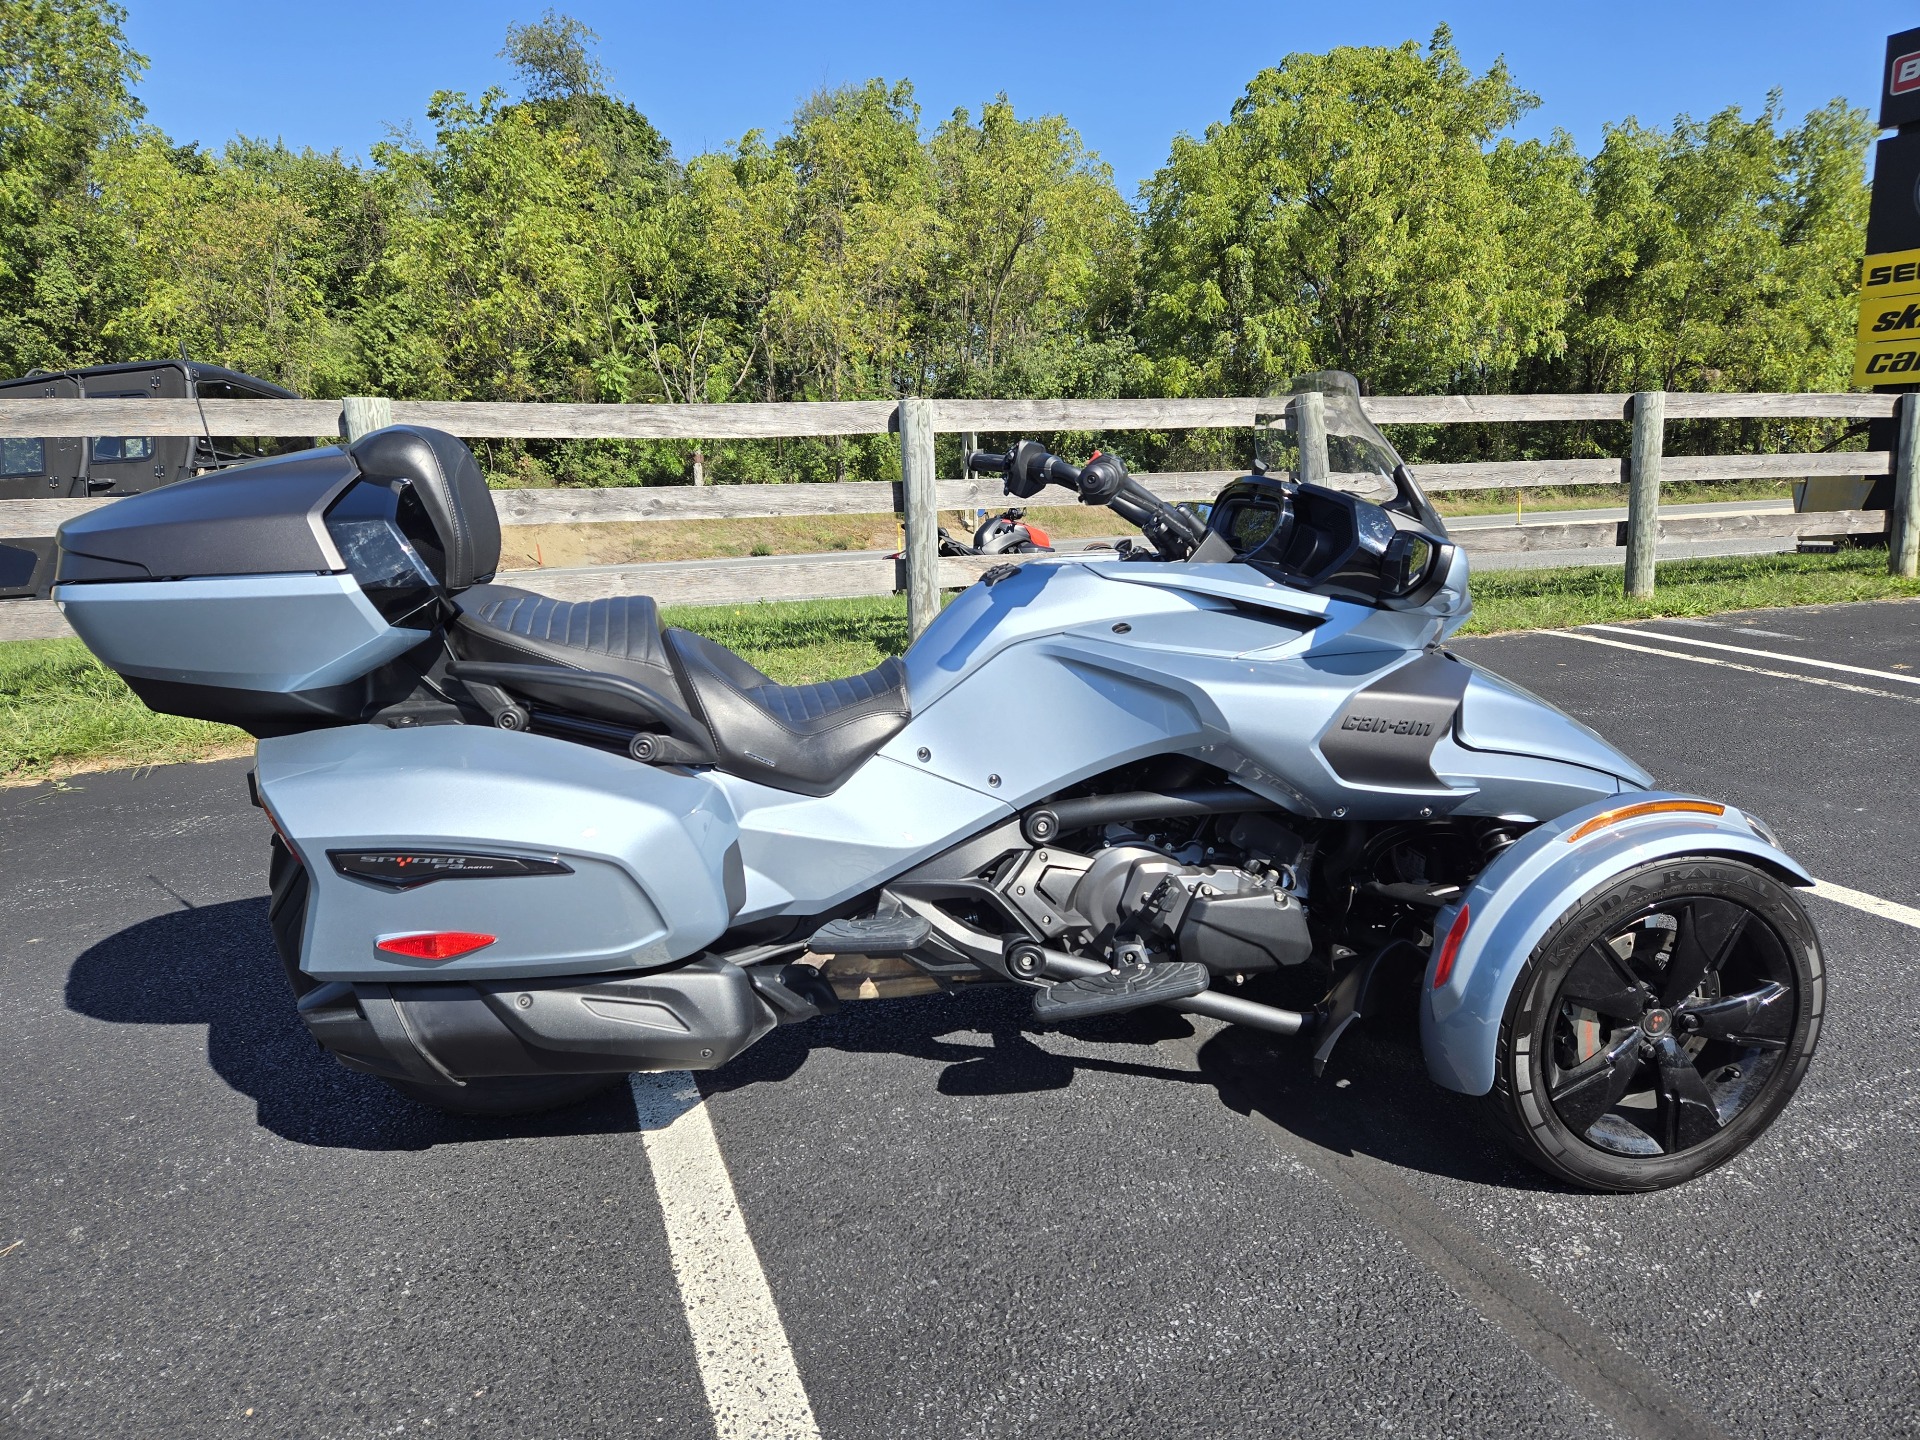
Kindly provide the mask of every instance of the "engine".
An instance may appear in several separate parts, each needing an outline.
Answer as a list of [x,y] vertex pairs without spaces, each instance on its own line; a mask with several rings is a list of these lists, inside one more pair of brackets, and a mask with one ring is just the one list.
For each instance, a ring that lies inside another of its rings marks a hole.
[[1298,964],[1310,958],[1314,947],[1296,864],[1304,842],[1269,816],[1249,815],[1216,821],[1213,846],[1192,838],[1143,833],[1126,826],[1108,826],[1102,847],[1090,854],[1046,845],[1027,852],[994,886],[1001,899],[1042,934],[1079,951],[1118,959],[1129,954],[1197,961],[1219,974],[1253,974]]

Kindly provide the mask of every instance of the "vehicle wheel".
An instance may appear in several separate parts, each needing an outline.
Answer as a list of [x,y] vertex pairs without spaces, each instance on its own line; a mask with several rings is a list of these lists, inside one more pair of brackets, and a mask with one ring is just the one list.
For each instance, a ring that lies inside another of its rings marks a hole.
[[1581,899],[1544,937],[1521,972],[1502,1024],[1490,1104],[1507,1134],[1529,1160],[1562,1179],[1604,1191],[1646,1191],[1684,1183],[1730,1160],[1761,1134],[1793,1096],[1815,1051],[1824,1005],[1823,959],[1812,925],[1789,887],[1750,864],[1710,857],[1681,857],[1641,866]]
[[383,1077],[388,1085],[407,1098],[452,1114],[494,1116],[522,1115],[563,1108],[582,1102],[628,1077],[618,1074],[470,1078],[462,1085],[410,1081]]

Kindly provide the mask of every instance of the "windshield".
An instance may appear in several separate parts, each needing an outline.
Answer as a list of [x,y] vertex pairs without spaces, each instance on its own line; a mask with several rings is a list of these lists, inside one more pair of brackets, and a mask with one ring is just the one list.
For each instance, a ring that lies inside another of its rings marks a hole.
[[1270,475],[1354,494],[1389,509],[1401,511],[1445,536],[1444,529],[1393,446],[1364,414],[1355,377],[1340,371],[1322,371],[1296,379],[1292,395],[1273,398],[1274,410],[1255,415],[1256,454]]

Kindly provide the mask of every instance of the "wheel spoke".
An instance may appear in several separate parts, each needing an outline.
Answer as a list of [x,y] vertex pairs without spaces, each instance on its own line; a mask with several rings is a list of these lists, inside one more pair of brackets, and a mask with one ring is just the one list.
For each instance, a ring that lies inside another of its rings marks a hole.
[[1726,959],[1748,921],[1751,912],[1736,903],[1720,899],[1696,898],[1686,903],[1676,916],[1678,930],[1660,998],[1662,1007],[1672,1009],[1696,991],[1709,973],[1716,972]]
[[1642,1068],[1638,1053],[1644,1037],[1636,1026],[1615,1042],[1559,1076],[1549,1095],[1562,1121],[1578,1135],[1583,1135],[1631,1089],[1633,1080]]
[[1662,1144],[1670,1152],[1692,1147],[1712,1137],[1721,1127],[1717,1107],[1707,1086],[1687,1054],[1669,1033],[1657,1042],[1655,1062],[1659,1117],[1663,1128]]
[[1561,989],[1561,1002],[1578,1005],[1612,1018],[1636,1022],[1646,1007],[1647,990],[1606,941],[1596,941],[1589,945],[1570,969]]
[[1681,1013],[1691,1021],[1697,1032],[1707,1038],[1736,1045],[1772,1049],[1785,1049],[1794,1021],[1793,991],[1781,984],[1771,981],[1757,989],[1684,1009]]

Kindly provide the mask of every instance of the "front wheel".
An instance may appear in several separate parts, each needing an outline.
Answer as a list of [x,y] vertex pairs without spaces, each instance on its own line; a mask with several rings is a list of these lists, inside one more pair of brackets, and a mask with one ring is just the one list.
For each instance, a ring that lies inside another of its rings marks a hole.
[[1793,892],[1770,874],[1738,861],[1696,855],[1655,862],[1626,873],[1581,900],[1548,931],[1521,972],[1502,1024],[1490,1106],[1508,1137],[1530,1161],[1564,1180],[1604,1191],[1646,1191],[1684,1183],[1730,1160],[1760,1135],[1792,1098],[1815,1052],[1824,1004],[1824,975],[1818,938]]

